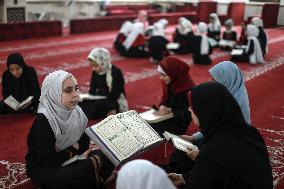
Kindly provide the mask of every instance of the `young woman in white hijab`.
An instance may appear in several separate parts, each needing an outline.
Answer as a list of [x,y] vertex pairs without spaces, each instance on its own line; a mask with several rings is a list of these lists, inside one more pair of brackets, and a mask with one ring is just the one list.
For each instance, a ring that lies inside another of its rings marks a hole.
[[268,45],[267,40],[268,42],[268,37],[266,33],[263,28],[263,21],[262,19],[258,17],[254,17],[251,21],[252,24],[256,26],[259,30],[259,35],[257,37],[260,43],[263,54],[263,56],[268,53]]
[[193,38],[193,42],[192,46],[195,47],[192,49],[193,55],[193,59],[195,64],[211,64],[211,60],[209,56],[212,52],[212,48],[206,35],[207,28],[207,24],[203,22],[200,22],[197,27],[196,35]]
[[152,32],[150,32],[150,37],[147,41],[147,47],[149,51],[150,60],[152,63],[156,63],[160,62],[163,58],[169,55],[169,52],[167,48],[167,45],[169,42],[165,36],[164,25],[166,23],[162,23],[165,21],[159,21],[154,24],[152,28]]
[[175,43],[179,43],[179,48],[173,51],[176,53],[179,54],[186,54],[192,51],[192,37],[194,36],[193,31],[192,24],[189,20],[184,17],[180,17],[182,18],[179,18],[178,24],[176,28],[176,30],[173,36],[173,40]]
[[108,115],[115,114],[119,112],[123,112],[128,110],[128,104],[126,98],[125,92],[124,85],[125,84],[123,74],[119,68],[111,64],[111,54],[107,49],[103,48],[95,48],[88,54],[88,60],[92,69],[92,74],[89,92],[89,94],[94,95],[98,95],[105,96],[107,99],[93,100],[85,100],[79,104],[89,119],[102,118],[106,117]]
[[159,167],[146,160],[134,160],[129,162],[122,167],[118,173],[117,179],[116,182],[116,189],[176,189],[176,188],[172,183],[168,177],[165,171],[164,171]]
[[224,24],[226,29],[223,33],[223,37],[222,38],[219,42],[219,45],[220,49],[225,50],[231,50],[235,45],[237,41],[237,33],[234,29],[234,23],[232,19],[227,19]]
[[207,34],[209,38],[211,38],[217,41],[221,40],[220,39],[221,29],[221,25],[218,15],[215,13],[211,13],[209,17],[210,21],[210,23],[208,25],[208,34]]
[[257,27],[251,24],[247,26],[246,34],[247,32],[248,43],[247,48],[243,51],[242,55],[236,55],[232,56],[231,60],[233,61],[244,62],[248,62],[252,64],[255,64],[260,63],[260,64],[264,63],[263,52],[262,54],[261,46],[257,37],[259,33],[259,31]]
[[125,48],[121,51],[121,55],[131,57],[144,57],[146,56],[145,47],[144,24],[140,22],[137,22],[132,25],[131,30],[127,37],[123,43],[123,48]]
[[129,21],[125,21],[121,27],[118,34],[117,34],[116,38],[114,42],[114,47],[119,53],[122,49],[122,45],[125,40],[131,31],[131,26],[132,28],[133,23]]
[[[102,179],[104,179],[112,172],[113,166],[100,151],[92,152],[92,146],[89,145],[90,140],[85,133],[85,129],[87,125],[87,118],[81,109],[77,104],[79,100],[79,90],[77,81],[71,73],[59,70],[51,73],[44,79],[41,90],[40,103],[38,108],[38,112],[29,133],[27,141],[28,148],[28,152],[26,156],[26,162],[27,174],[36,185],[40,187],[53,189],[58,188],[98,188],[102,183]],[[83,154],[82,159],[75,162],[65,166],[61,165],[70,158]],[[100,176],[107,176],[103,178]]]

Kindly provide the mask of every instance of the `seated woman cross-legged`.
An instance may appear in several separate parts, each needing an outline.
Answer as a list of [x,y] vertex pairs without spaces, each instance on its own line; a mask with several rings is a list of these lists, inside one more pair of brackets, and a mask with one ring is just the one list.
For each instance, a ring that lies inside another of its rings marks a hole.
[[174,117],[158,123],[151,124],[152,127],[161,135],[164,131],[168,131],[175,134],[184,134],[186,131],[191,120],[189,112],[187,111],[189,104],[187,97],[187,94],[195,84],[191,77],[189,73],[190,67],[183,61],[173,56],[168,56],[162,60],[158,66],[158,71],[160,74],[160,78],[162,81],[163,95],[157,112],[155,113],[158,115],[164,115],[169,113],[173,113]]
[[[81,109],[77,104],[79,100],[79,95],[78,84],[74,76],[67,72],[61,70],[50,73],[43,81],[39,107],[36,117],[27,137],[28,152],[26,156],[26,162],[27,174],[36,185],[42,188],[57,189],[75,189],[82,188],[87,189],[103,187],[103,183],[111,174],[114,167],[112,163],[102,154],[100,150],[94,150],[94,146],[90,145],[90,140],[85,133],[87,122],[87,118]],[[63,165],[68,159],[81,154],[83,154],[81,159],[64,166]]]
[[[183,184],[185,189],[218,189],[222,188],[235,189],[250,189],[254,188],[269,189],[273,189],[272,171],[266,146],[264,141],[258,130],[254,127],[248,127],[238,103],[225,86],[217,82],[207,82],[194,87],[188,95],[191,105],[189,109],[193,121],[200,129],[204,135],[204,141],[202,147],[198,150],[194,150],[188,149],[187,156],[195,162],[192,170],[182,175],[174,174],[169,175],[176,185]],[[185,160],[183,163],[186,164]]]
[[209,40],[205,33],[206,33],[207,29],[207,27],[206,23],[202,22],[200,22],[197,27],[197,31],[196,35],[192,38],[193,40],[192,45],[194,48],[192,49],[194,64],[211,64],[212,61],[211,60],[209,55],[211,54],[213,49],[209,42]]
[[104,48],[95,48],[89,53],[88,58],[89,62],[93,70],[91,80],[89,92],[92,95],[96,95],[105,96],[107,99],[93,100],[85,100],[79,104],[89,119],[102,118],[106,117],[108,115],[115,114],[119,112],[123,112],[128,110],[128,105],[125,92],[124,85],[125,84],[122,72],[119,68],[111,64],[111,56],[108,50]]
[[[8,56],[7,61],[7,69],[3,72],[2,79],[2,89],[3,101],[0,101],[0,115],[4,114],[15,113],[24,113],[22,112],[34,113],[37,111],[37,107],[39,102],[40,92],[40,87],[38,81],[37,74],[34,68],[27,65],[26,64],[22,55],[18,53],[13,53]],[[32,98],[30,102],[26,106],[22,106],[22,108],[14,107],[15,109],[12,108],[6,104],[8,99],[12,98],[11,97],[20,103],[31,98]]]

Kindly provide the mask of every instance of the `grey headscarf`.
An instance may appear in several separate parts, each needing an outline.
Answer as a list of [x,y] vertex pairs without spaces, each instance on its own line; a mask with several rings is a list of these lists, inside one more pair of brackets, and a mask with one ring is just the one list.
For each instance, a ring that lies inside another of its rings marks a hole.
[[61,101],[62,89],[62,85],[64,80],[69,77],[74,77],[73,75],[65,71],[59,70],[60,71],[55,71],[46,76],[42,84],[40,102],[38,109],[38,113],[43,113],[47,119],[54,133],[56,140],[56,150],[59,151],[63,150],[76,143],[80,138],[85,131],[87,124],[87,118],[80,107],[77,105],[74,110],[69,110],[64,107]]
[[234,96],[238,103],[241,108],[244,117],[246,122],[251,125],[250,113],[250,109],[248,96],[246,88],[244,84],[244,81],[243,76],[241,71],[236,64],[233,63],[229,61],[224,61],[212,67],[209,71],[211,75],[215,80],[216,81],[222,84],[227,87],[231,94]]

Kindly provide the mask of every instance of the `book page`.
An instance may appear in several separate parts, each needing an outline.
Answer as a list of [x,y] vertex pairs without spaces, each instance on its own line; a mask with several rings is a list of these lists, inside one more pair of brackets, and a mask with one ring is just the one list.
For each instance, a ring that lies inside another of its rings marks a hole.
[[138,141],[133,135],[121,122],[116,119],[116,116],[109,116],[98,124],[92,127],[92,129],[96,131],[97,134],[101,136],[101,138],[105,144],[107,144],[110,149],[116,156],[120,161],[130,156],[136,152],[143,148],[143,144]]
[[93,95],[86,93],[82,94],[80,94],[79,97],[80,97],[80,101],[87,100],[96,100],[105,99],[108,97],[99,95]]
[[164,115],[156,115],[154,114],[155,110],[153,109],[151,109],[149,110],[139,114],[146,122],[151,123],[155,123],[163,121],[171,118],[175,116],[173,115],[175,114],[171,113]]
[[172,49],[178,49],[180,45],[181,44],[177,43],[171,42],[173,43],[168,43],[166,47],[168,47],[166,48],[171,50]]
[[5,99],[4,102],[6,104],[12,108],[17,111],[20,103],[11,95]]
[[234,49],[231,51],[231,55],[242,55],[243,54],[243,50],[241,49]]
[[118,119],[122,124],[126,126],[126,127],[136,138],[138,140],[144,145],[144,148],[151,145],[163,140],[149,124],[140,117],[138,113],[132,110],[127,112],[121,113],[116,115]]
[[174,134],[170,133],[166,131],[163,133],[164,137],[168,140],[170,140],[174,143],[173,144],[175,147],[176,148],[182,151],[187,152],[189,148],[193,150],[198,150],[198,147],[193,144],[189,141],[185,140]]
[[18,108],[20,109],[24,109],[25,108],[30,104],[31,104],[31,102],[33,98],[33,96],[29,96],[27,99],[22,102],[21,103]]

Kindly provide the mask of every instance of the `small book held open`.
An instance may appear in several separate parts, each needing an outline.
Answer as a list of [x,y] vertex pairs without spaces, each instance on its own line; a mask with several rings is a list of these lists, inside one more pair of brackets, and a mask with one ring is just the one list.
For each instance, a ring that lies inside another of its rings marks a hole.
[[188,148],[192,149],[192,151],[198,150],[198,147],[193,144],[189,141],[185,140],[178,136],[169,132],[165,131],[163,134],[167,141],[171,140],[175,148],[180,150],[184,152],[188,152]]
[[236,42],[234,41],[221,39],[219,42],[219,46],[225,47],[229,47],[233,48],[235,46]]
[[151,123],[157,123],[171,118],[175,116],[173,115],[175,114],[171,113],[164,115],[156,115],[154,114],[155,110],[153,109],[151,109],[149,110],[139,114],[146,122]]
[[115,166],[121,165],[122,164],[155,146],[163,142],[163,140],[155,130],[142,118],[139,115],[136,111],[132,110],[129,111],[109,116],[100,122],[86,129],[86,133],[91,139],[95,144],[97,144],[104,154],[112,161]]
[[168,43],[166,47],[168,48],[166,49],[173,50],[178,49],[180,45],[181,44],[177,43],[171,42],[173,43]]
[[238,55],[242,55],[243,53],[243,49],[233,49],[231,52],[232,57],[233,56]]
[[80,97],[80,101],[87,100],[96,100],[105,99],[108,97],[99,95],[93,95],[86,93],[82,94],[80,94],[79,97]]
[[12,108],[16,111],[21,110],[25,108],[30,105],[33,98],[33,96],[29,96],[28,98],[21,102],[19,102],[11,95],[7,97],[4,101],[4,103],[11,107]]

